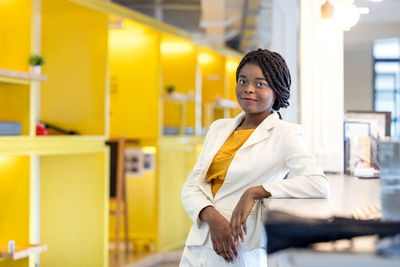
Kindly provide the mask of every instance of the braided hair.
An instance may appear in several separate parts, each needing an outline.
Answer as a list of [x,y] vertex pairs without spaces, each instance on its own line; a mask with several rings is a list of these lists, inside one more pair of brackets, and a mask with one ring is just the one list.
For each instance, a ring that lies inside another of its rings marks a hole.
[[290,93],[291,79],[290,73],[286,63],[284,59],[280,54],[264,49],[259,48],[246,54],[240,62],[236,72],[236,80],[238,81],[240,71],[245,64],[249,63],[253,63],[259,66],[269,85],[273,90],[275,94],[276,98],[272,108],[277,111],[281,108],[286,108],[289,104]]

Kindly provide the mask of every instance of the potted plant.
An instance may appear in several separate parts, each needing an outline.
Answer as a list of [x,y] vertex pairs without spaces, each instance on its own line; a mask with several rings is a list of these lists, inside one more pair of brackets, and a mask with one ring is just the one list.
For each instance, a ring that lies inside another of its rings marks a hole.
[[30,72],[37,74],[40,74],[41,70],[41,66],[46,63],[45,62],[44,58],[41,55],[37,54],[32,54],[29,58]]

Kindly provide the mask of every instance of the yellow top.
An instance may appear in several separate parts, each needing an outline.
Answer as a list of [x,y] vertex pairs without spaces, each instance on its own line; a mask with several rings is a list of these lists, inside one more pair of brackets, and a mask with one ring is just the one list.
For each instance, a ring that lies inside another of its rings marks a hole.
[[247,130],[238,130],[233,132],[229,137],[221,148],[215,156],[213,160],[207,173],[207,183],[212,183],[212,193],[214,197],[222,185],[225,179],[229,166],[237,151],[242,146],[252,133],[255,129],[249,129]]

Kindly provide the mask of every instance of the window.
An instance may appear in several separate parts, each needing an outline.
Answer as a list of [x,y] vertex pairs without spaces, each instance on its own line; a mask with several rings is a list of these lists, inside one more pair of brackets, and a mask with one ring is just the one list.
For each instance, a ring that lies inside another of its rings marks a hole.
[[393,39],[388,39],[378,40],[374,42],[373,47],[374,71],[374,110],[379,111],[390,111],[392,116],[391,131],[392,137],[400,137],[400,38]]

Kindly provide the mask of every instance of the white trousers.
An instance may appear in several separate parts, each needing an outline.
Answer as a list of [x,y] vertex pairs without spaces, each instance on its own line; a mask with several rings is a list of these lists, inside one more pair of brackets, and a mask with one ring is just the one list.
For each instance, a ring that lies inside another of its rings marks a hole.
[[245,267],[267,267],[267,256],[265,248],[259,248],[249,251],[238,251],[238,256],[233,263],[228,263],[220,256],[216,254],[214,250],[209,248],[205,246],[186,246],[183,252],[181,260],[179,267]]

